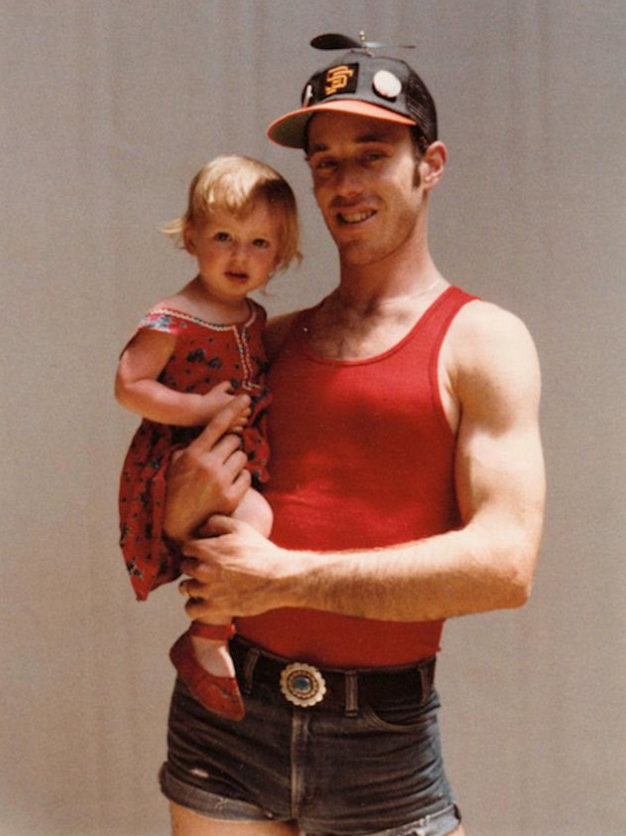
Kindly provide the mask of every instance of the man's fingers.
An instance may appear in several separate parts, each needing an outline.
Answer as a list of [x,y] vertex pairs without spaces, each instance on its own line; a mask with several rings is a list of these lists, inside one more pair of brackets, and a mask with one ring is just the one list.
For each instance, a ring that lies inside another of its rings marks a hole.
[[229,505],[228,513],[230,513],[239,506],[245,494],[250,488],[252,480],[251,476],[248,470],[242,469],[239,473],[233,480],[226,492]]
[[199,590],[200,586],[197,582],[189,578],[182,581],[178,584],[178,589],[179,593],[189,599],[197,597],[197,593]]
[[204,600],[196,598],[190,598],[185,605],[185,610],[188,617],[192,620],[196,620],[202,618],[206,618],[207,614],[207,608],[206,603]]
[[183,546],[182,553],[187,557],[193,557],[210,562],[211,558],[210,549],[207,549],[207,539],[218,536],[231,533],[236,530],[238,524],[236,520],[228,516],[220,514],[213,515],[203,526],[200,533],[207,536],[186,541]]
[[205,585],[210,582],[213,572],[213,568],[208,555],[204,551],[201,559],[190,556],[182,558],[180,564],[181,572],[196,583],[193,589],[194,593],[188,597],[202,597],[202,593]]
[[236,423],[238,418],[249,408],[251,401],[249,395],[238,395],[230,403],[214,416],[199,436],[192,442],[191,446],[199,453],[211,450],[219,439]]
[[236,530],[239,523],[231,517],[217,514],[210,517],[205,526],[206,530],[212,535],[217,536],[230,533]]
[[222,464],[226,461],[237,451],[241,451],[241,438],[230,432],[228,434],[221,437],[213,446],[211,451],[216,459],[220,461]]
[[[251,477],[249,471],[243,470],[235,480],[228,491],[228,499],[236,509],[245,495],[251,484]],[[216,519],[231,519],[222,515],[211,515],[197,530],[200,536],[204,538],[209,538],[224,533],[228,533],[235,529],[231,528],[227,530],[218,530],[211,522]]]
[[251,478],[249,472],[244,469],[248,460],[246,454],[240,450],[236,450],[224,463],[224,476],[234,485],[241,475],[242,489],[244,484],[250,485]]

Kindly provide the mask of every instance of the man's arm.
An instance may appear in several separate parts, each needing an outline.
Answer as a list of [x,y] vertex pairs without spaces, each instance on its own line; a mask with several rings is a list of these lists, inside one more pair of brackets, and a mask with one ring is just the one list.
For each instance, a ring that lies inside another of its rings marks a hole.
[[213,609],[241,615],[254,615],[280,606],[303,607],[380,620],[416,621],[436,619],[521,605],[527,600],[540,541],[544,495],[544,473],[537,419],[540,383],[538,363],[532,341],[523,324],[512,315],[485,303],[474,303],[458,315],[447,349],[450,356],[451,386],[460,406],[456,473],[457,489],[463,528],[412,543],[378,549],[331,553],[293,552],[276,547],[242,524],[219,516],[212,519],[209,532],[224,535],[186,544],[183,553],[195,559],[183,562],[183,570],[192,577],[188,592],[200,601],[190,601],[186,608],[190,617],[210,617]]

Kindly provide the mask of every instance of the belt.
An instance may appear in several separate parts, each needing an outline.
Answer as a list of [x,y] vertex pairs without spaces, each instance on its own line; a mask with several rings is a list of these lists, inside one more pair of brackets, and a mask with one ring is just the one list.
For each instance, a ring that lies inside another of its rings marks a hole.
[[374,705],[392,696],[398,698],[403,696],[417,698],[420,704],[424,704],[430,695],[434,683],[436,656],[412,664],[395,667],[346,669],[328,668],[318,668],[308,663],[289,660],[270,653],[235,635],[230,644],[231,655],[236,665],[241,692],[249,695],[256,686],[264,685],[298,707],[314,710],[319,707],[340,707],[347,716],[357,716],[359,703]]

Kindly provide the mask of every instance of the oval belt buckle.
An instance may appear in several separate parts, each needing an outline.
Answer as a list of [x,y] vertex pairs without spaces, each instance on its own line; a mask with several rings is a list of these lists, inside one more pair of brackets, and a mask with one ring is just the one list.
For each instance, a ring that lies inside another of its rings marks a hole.
[[296,706],[308,708],[322,701],[327,691],[325,680],[319,670],[312,666],[305,663],[293,662],[282,670],[280,678],[280,687],[285,698]]

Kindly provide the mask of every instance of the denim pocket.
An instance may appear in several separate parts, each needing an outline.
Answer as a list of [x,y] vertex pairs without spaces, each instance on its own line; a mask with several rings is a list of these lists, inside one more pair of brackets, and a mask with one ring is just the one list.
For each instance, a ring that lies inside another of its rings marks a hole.
[[362,705],[362,718],[370,727],[382,730],[405,732],[416,731],[436,721],[437,713],[440,703],[436,692],[433,688],[426,702],[421,704],[418,694],[389,695],[384,698],[378,698],[374,703]]

